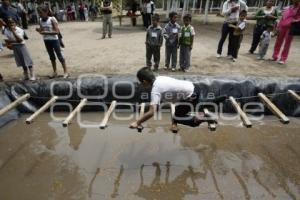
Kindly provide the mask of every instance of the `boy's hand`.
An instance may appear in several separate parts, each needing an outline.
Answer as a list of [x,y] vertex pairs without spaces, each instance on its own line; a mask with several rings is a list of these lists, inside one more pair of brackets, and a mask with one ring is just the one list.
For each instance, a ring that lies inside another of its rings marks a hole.
[[133,129],[137,129],[139,126],[140,125],[136,122],[134,122],[130,124],[129,128]]

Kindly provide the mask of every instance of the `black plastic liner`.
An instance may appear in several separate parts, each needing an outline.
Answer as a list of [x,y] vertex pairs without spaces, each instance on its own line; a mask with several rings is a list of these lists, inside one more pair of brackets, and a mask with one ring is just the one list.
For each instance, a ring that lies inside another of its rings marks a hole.
[[[116,76],[98,77],[88,76],[76,79],[66,80],[62,79],[56,80],[43,80],[32,83],[31,82],[23,83],[7,83],[1,86],[0,97],[0,106],[2,107],[18,97],[28,92],[31,96],[30,100],[18,106],[18,112],[32,112],[49,100],[53,94],[62,97],[59,101],[63,102],[67,102],[75,106],[79,103],[80,99],[86,98],[90,101],[100,102],[104,102],[108,104],[113,100],[126,103],[138,103],[150,101],[150,91],[143,88],[139,85],[136,78],[132,74],[127,76]],[[188,76],[172,76],[179,79],[189,80],[199,85],[202,91],[201,96],[205,99],[213,94],[214,96],[225,95],[243,99],[238,99],[242,106],[246,103],[253,102],[260,102],[256,95],[261,92],[267,95],[272,94],[278,94],[271,97],[270,98],[274,104],[278,106],[282,112],[289,116],[300,117],[300,104],[292,97],[288,94],[284,94],[290,89],[296,91],[300,91],[300,78],[285,78],[241,77],[222,77],[192,76]],[[0,119],[0,126],[11,120],[16,119],[17,114],[16,109]],[[229,101],[225,101],[223,112],[235,112]],[[96,111],[95,107],[91,106],[85,106],[83,110],[88,111]],[[68,110],[66,106],[56,107],[55,111],[61,111]],[[265,108],[265,114],[270,114],[269,110]]]

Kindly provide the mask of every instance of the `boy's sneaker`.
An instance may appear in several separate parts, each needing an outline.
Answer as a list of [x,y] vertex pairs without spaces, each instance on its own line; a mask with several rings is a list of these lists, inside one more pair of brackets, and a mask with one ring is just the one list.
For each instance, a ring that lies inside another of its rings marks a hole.
[[283,65],[285,64],[285,61],[280,60],[279,62],[278,60],[278,64]]
[[172,72],[175,72],[176,69],[174,68],[172,68]]
[[217,54],[216,56],[217,58],[221,58],[222,57],[221,54]]
[[169,67],[165,66],[164,68],[165,70],[169,70]]
[[235,62],[238,60],[236,58],[232,58],[232,61]]
[[37,77],[33,76],[32,77],[31,76],[29,80],[32,81],[36,81],[36,78]]
[[233,59],[232,55],[227,55],[228,60],[229,59]]
[[263,60],[263,57],[259,56],[258,55],[257,60]]
[[254,54],[254,52],[250,50],[247,52],[250,54]]

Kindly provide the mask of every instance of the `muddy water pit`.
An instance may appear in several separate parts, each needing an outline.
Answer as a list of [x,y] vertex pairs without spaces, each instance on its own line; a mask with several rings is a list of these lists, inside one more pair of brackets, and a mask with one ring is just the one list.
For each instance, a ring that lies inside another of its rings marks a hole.
[[[196,200],[203,199],[211,200],[220,199],[270,199],[295,200],[300,198],[300,137],[299,132],[300,120],[292,117],[289,125],[283,125],[273,116],[266,117],[262,122],[255,122],[253,128],[247,129],[243,127],[239,121],[220,121],[217,131],[210,133],[206,123],[197,128],[191,128],[180,126],[179,134],[174,134],[169,131],[170,117],[168,113],[163,114],[162,120],[156,121],[149,121],[142,133],[127,128],[130,121],[111,119],[106,129],[80,127],[76,120],[67,128],[63,128],[61,122],[55,121],[50,117],[49,113],[43,113],[32,125],[26,125],[24,121],[28,115],[23,115],[19,120],[11,122],[0,130],[0,199],[7,200],[14,200],[53,199],[57,200],[78,199],[132,199],[167,200],[192,199]],[[103,117],[103,113],[82,113],[82,121],[86,124],[100,123]],[[65,117],[68,113],[59,113],[58,116]],[[119,115],[126,117],[125,112]]]

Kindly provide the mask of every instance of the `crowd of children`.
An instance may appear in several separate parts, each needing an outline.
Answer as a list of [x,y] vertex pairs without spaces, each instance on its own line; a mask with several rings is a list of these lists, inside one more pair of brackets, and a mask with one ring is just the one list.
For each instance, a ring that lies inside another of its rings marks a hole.
[[181,27],[177,22],[177,13],[172,11],[169,15],[170,20],[163,29],[159,25],[159,14],[154,14],[152,18],[152,23],[147,30],[146,39],[146,66],[151,69],[152,65],[151,59],[153,55],[154,65],[154,70],[157,70],[159,68],[160,56],[160,49],[163,43],[163,37],[165,40],[165,69],[168,70],[171,64],[171,70],[176,71],[177,61],[178,47],[180,50],[180,58],[179,56],[180,69],[185,72],[189,70],[190,66],[190,62],[191,52],[193,45],[195,33],[194,28],[190,25],[192,17],[189,13],[183,17],[184,24],[185,25]]

